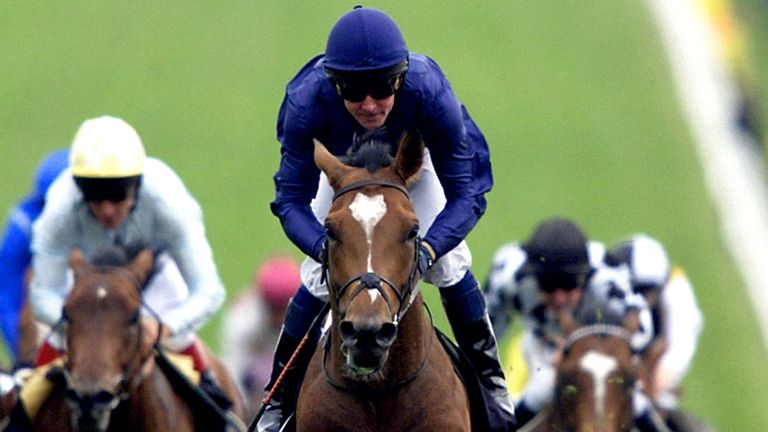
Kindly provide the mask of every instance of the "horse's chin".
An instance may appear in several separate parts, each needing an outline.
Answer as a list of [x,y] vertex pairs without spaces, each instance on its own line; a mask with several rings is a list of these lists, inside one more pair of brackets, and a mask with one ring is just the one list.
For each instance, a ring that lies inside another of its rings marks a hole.
[[368,382],[373,382],[383,380],[383,366],[389,354],[385,351],[379,356],[375,356],[371,357],[370,355],[364,356],[365,360],[359,359],[356,361],[355,356],[348,353],[346,355],[346,371],[345,375],[349,378],[357,381]]

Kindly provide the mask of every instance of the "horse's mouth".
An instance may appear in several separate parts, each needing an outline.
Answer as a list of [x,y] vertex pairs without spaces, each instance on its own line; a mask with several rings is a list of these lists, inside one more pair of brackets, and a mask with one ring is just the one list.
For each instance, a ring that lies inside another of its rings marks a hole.
[[345,356],[347,369],[349,373],[349,377],[357,380],[366,381],[373,381],[381,379],[383,366],[388,356],[388,351],[375,349],[373,350],[363,350],[354,348],[350,349],[341,348]]

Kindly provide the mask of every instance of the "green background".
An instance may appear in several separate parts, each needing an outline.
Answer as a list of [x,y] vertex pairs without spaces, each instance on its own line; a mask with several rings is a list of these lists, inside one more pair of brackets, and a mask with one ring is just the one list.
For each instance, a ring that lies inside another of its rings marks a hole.
[[[693,281],[706,321],[697,356],[687,382],[685,405],[723,431],[761,431],[768,427],[768,391],[767,354],[741,280],[723,244],[712,203],[708,199],[694,147],[679,108],[661,42],[644,2],[635,0],[575,1],[373,1],[367,4],[388,11],[400,25],[410,49],[430,55],[442,66],[458,95],[487,136],[491,149],[496,186],[488,196],[488,211],[468,239],[474,255],[474,272],[484,279],[494,250],[505,241],[526,239],[539,220],[556,215],[568,216],[581,223],[590,237],[610,243],[640,230],[659,238]],[[35,166],[46,151],[68,146],[82,120],[105,114],[120,116],[137,128],[150,155],[164,159],[177,171],[204,209],[209,239],[222,277],[231,295],[249,282],[255,263],[278,250],[300,257],[268,209],[280,150],[275,138],[275,121],[285,84],[308,58],[323,51],[329,27],[354,3],[324,1],[112,2],[80,2],[6,1],[0,2],[0,208],[7,209],[30,188]],[[200,332],[207,342],[217,348],[220,313]],[[765,8],[758,0],[741,0],[740,7],[751,8],[750,24],[764,16]],[[448,329],[433,287],[424,286],[442,329]],[[764,58],[755,57],[755,74],[768,69]],[[760,52],[761,39],[749,49]],[[765,25],[752,33],[765,36]]]

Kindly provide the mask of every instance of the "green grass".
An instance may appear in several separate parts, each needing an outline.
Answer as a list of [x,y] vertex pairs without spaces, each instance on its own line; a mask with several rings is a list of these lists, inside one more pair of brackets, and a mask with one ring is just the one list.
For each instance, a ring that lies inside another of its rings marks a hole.
[[[768,359],[741,282],[719,234],[715,212],[707,196],[689,132],[680,113],[661,44],[642,1],[620,0],[609,2],[541,2],[520,1],[486,2],[375,1],[368,4],[389,11],[400,24],[410,48],[435,57],[490,142],[496,185],[488,197],[488,212],[468,238],[474,254],[474,272],[484,279],[493,252],[502,242],[525,239],[539,220],[554,215],[566,215],[580,222],[591,237],[611,243],[635,231],[645,231],[664,241],[675,261],[685,267],[695,286],[707,322],[689,379],[685,404],[722,430],[761,431],[768,423],[768,377],[763,367]],[[137,128],[150,154],[162,158],[174,167],[203,206],[209,235],[221,275],[231,295],[248,283],[254,265],[275,250],[299,256],[268,209],[279,152],[274,125],[285,84],[310,56],[322,52],[329,27],[351,4],[327,1],[291,3],[278,1],[197,3],[155,2],[80,2],[0,1],[0,208],[6,209],[29,188],[35,164],[47,150],[68,146],[81,120],[106,113],[121,116]],[[433,287],[424,285],[440,328],[448,328]],[[219,315],[200,334],[216,348]]]

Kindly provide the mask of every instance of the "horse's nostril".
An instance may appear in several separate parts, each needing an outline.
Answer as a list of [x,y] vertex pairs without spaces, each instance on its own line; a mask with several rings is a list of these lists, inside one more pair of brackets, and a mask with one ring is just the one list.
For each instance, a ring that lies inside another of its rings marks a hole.
[[388,322],[381,325],[380,329],[377,333],[376,339],[380,346],[386,347],[390,346],[393,342],[397,334],[397,325],[393,323]]
[[348,321],[342,321],[339,326],[340,334],[343,340],[348,341],[356,339],[356,333],[353,322]]

